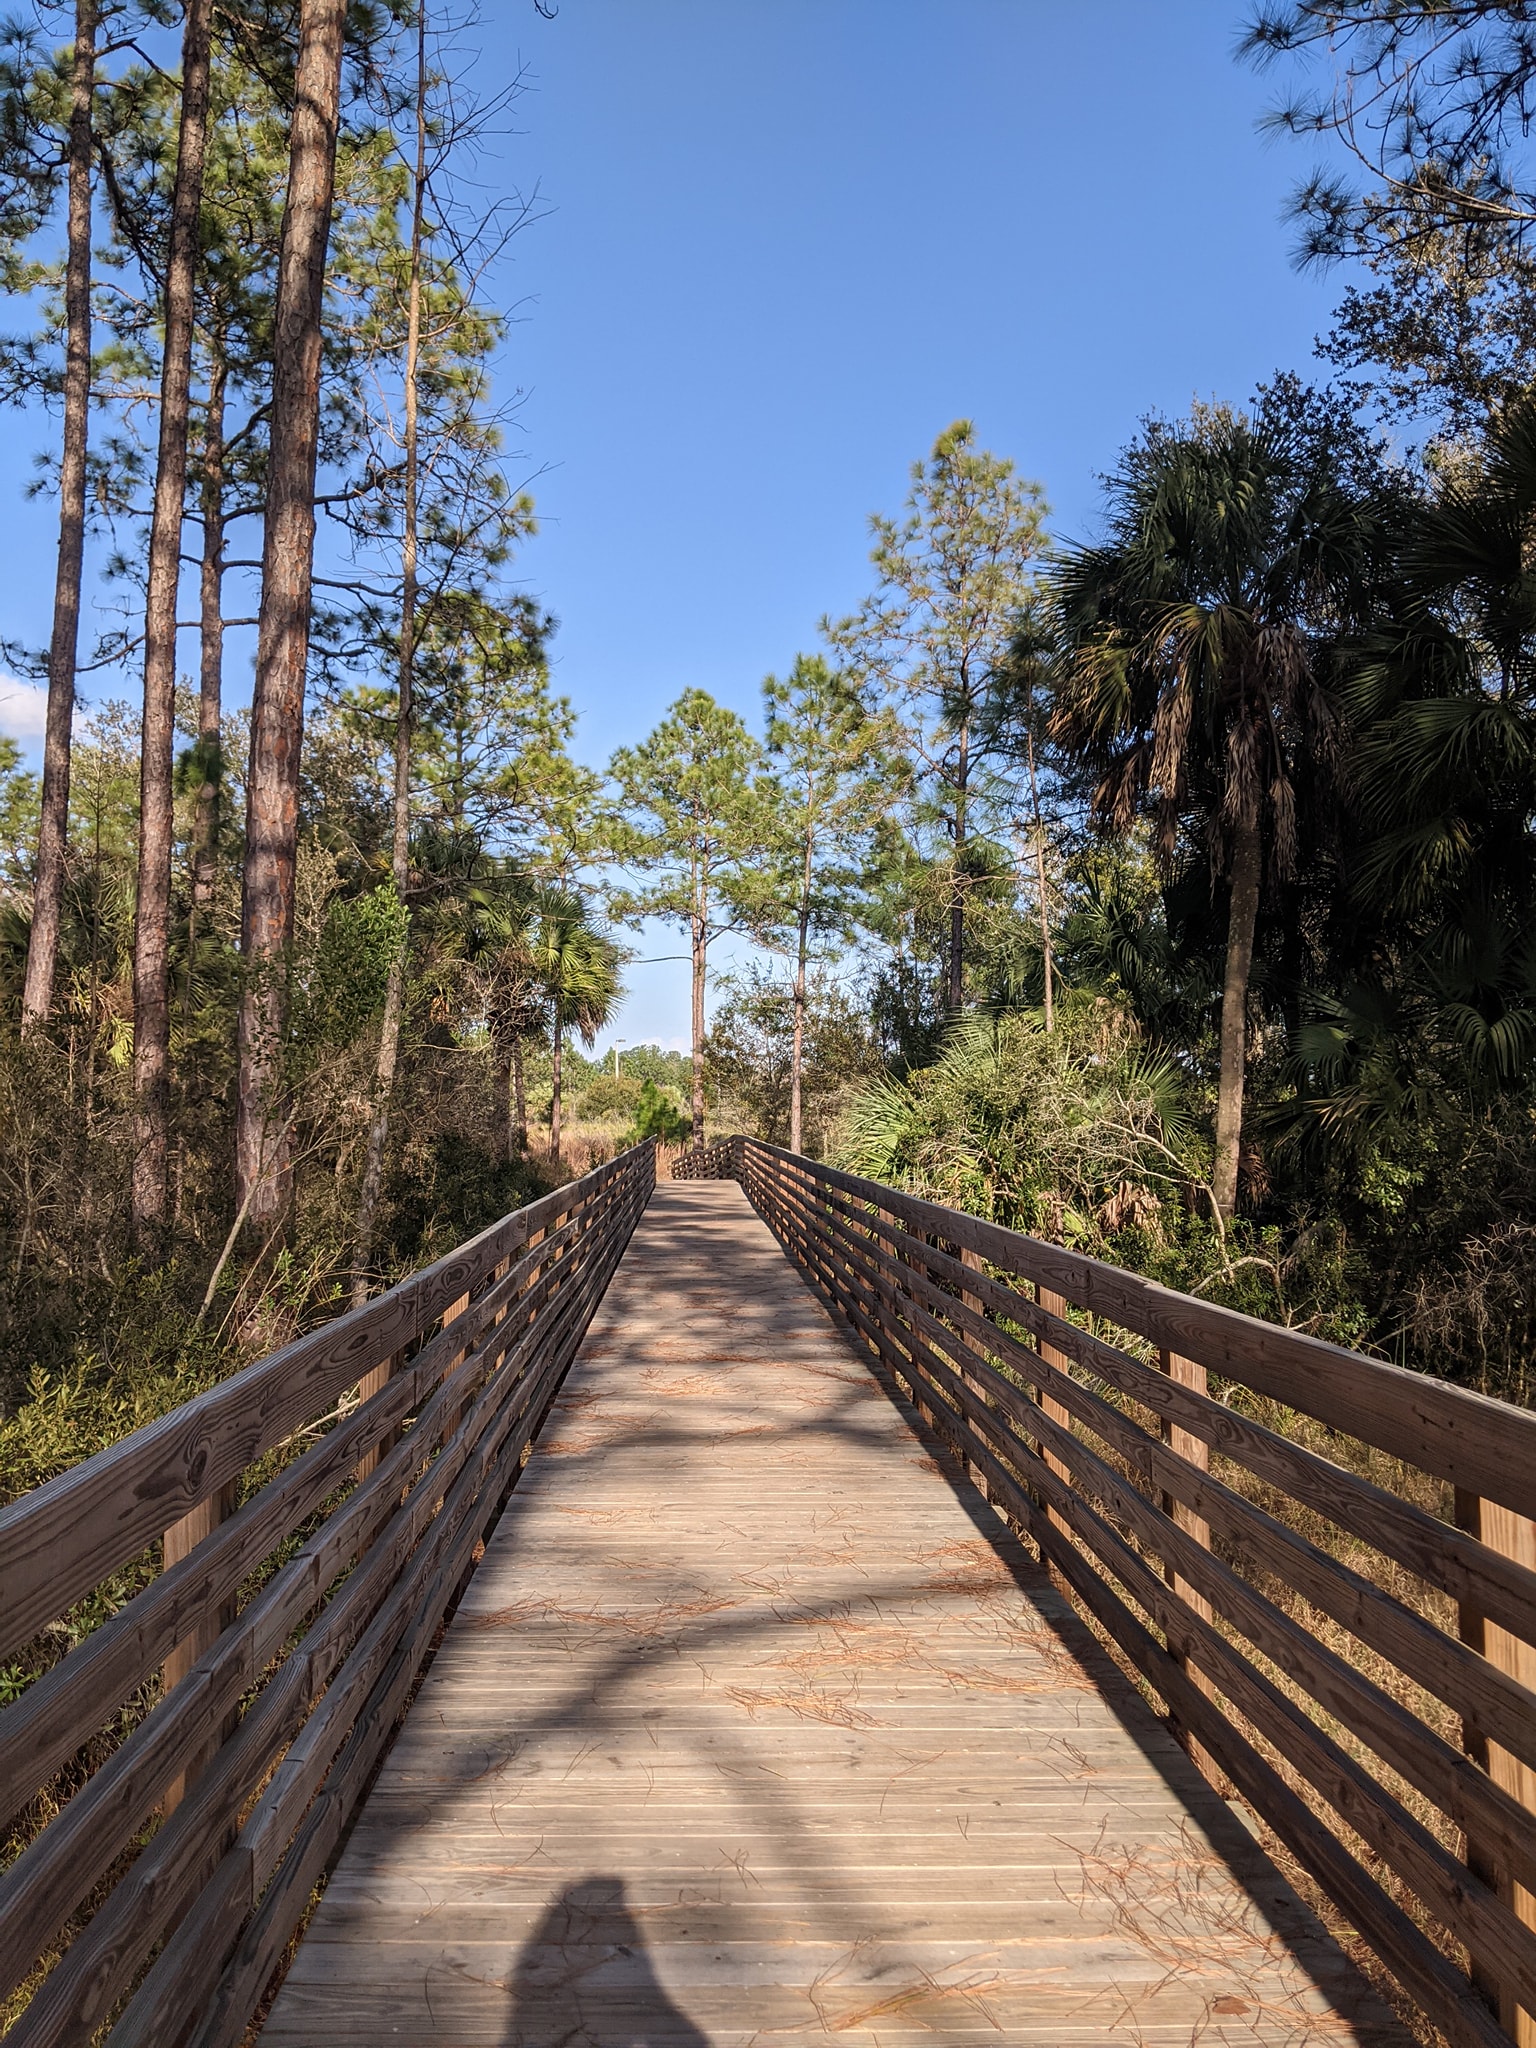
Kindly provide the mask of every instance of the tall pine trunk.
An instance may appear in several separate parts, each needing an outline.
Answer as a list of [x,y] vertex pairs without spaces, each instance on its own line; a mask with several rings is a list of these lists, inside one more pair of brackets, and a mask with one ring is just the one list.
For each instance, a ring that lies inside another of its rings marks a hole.
[[274,331],[274,371],[257,655],[253,697],[242,915],[243,983],[239,1021],[236,1120],[236,1201],[258,1228],[271,1228],[285,1216],[291,1193],[291,1108],[286,1098],[284,1059],[288,1009],[287,970],[294,920],[299,776],[311,608],[325,273],[333,199],[347,0],[301,0],[287,198],[281,233]]
[[1231,872],[1229,919],[1220,1031],[1220,1061],[1212,1192],[1223,1222],[1230,1219],[1236,1208],[1245,1072],[1247,998],[1252,966],[1262,864],[1260,829],[1257,819],[1236,828]]
[[813,834],[808,829],[805,843],[798,922],[796,966],[793,993],[793,1027],[791,1057],[790,1124],[789,1150],[798,1154],[802,1151],[802,1078],[808,944],[814,853]]
[[951,889],[948,1006],[952,1012],[960,1012],[964,1002],[964,968],[966,876],[964,866],[968,835],[969,730],[967,721],[962,720],[958,733],[958,754],[955,789],[954,870]]
[[[222,609],[225,539],[224,478],[227,371],[223,334],[214,334],[210,351],[209,387],[205,416],[201,502],[203,545],[200,578],[200,647],[199,752],[204,772],[197,792],[194,828],[193,919],[210,915],[215,894],[222,785],[222,674],[224,627]],[[196,924],[189,933],[189,988],[195,959],[193,951]]]
[[514,1035],[511,1050],[511,1067],[513,1114],[512,1137],[515,1154],[520,1154],[526,1149],[528,1137],[528,1119],[522,1035]]
[[691,921],[691,959],[692,1123],[691,1144],[697,1148],[705,1143],[705,1105],[703,1067],[703,1046],[705,1034],[705,983],[707,956],[707,925],[705,916],[695,913]]
[[550,1122],[550,1158],[557,1163],[561,1157],[563,1020],[557,1007],[554,1024],[552,1047],[552,1092]]
[[[402,541],[402,596],[393,784],[392,873],[398,900],[405,906],[409,884],[411,746],[418,587],[418,398],[421,309],[421,280],[426,180],[427,4],[420,0],[417,28],[416,155],[413,186],[404,393],[404,495]],[[402,1029],[409,948],[408,924],[388,970],[375,1079],[374,1100],[355,1223],[354,1306],[367,1300],[369,1264],[381,1190]]]
[[51,1012],[59,942],[66,859],[71,750],[83,560],[91,364],[92,142],[98,0],[77,0],[68,139],[67,255],[65,289],[66,350],[58,549],[51,639],[38,846],[31,926],[23,990],[22,1027],[25,1034],[44,1022]]
[[133,966],[135,1143],[131,1188],[132,1223],[141,1248],[153,1245],[163,1231],[166,1216],[169,1107],[169,929],[174,823],[173,791],[178,593],[189,434],[193,312],[207,128],[212,0],[188,0],[183,36],[181,113],[166,276],[159,440],[148,559],[138,867]]

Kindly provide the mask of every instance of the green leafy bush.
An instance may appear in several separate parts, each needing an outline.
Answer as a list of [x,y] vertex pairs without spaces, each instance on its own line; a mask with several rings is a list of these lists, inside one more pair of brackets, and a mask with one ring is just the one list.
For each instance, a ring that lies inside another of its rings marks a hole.
[[633,1124],[627,1135],[627,1142],[636,1143],[649,1138],[655,1138],[670,1144],[682,1143],[691,1133],[691,1121],[680,1110],[670,1097],[657,1087],[654,1081],[648,1079],[642,1084]]
[[340,899],[330,904],[301,997],[296,1021],[300,1040],[348,1045],[382,1009],[390,967],[406,938],[406,911],[391,882],[362,896]]
[[579,1097],[576,1104],[576,1112],[579,1117],[596,1121],[632,1119],[638,1110],[645,1087],[655,1085],[626,1074],[604,1074],[592,1082]]

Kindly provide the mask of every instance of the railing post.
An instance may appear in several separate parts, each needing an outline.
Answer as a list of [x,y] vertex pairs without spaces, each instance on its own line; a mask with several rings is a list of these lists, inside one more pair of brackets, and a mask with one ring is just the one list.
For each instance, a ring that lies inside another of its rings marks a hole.
[[[440,1327],[445,1330],[466,1312],[470,1304],[470,1294],[465,1293],[449,1304],[442,1312]],[[466,1354],[465,1350],[460,1350],[452,1360],[450,1370],[459,1365]]]
[[[937,1419],[930,1401],[924,1399],[924,1383],[914,1360],[904,1368],[892,1361],[888,1361],[908,1379],[912,1404],[929,1431],[937,1434]],[[897,1275],[904,1261],[899,1250],[893,1243],[890,1250],[890,1269],[892,1284],[898,1295],[906,1294]],[[894,1232],[901,1227],[900,1219],[892,1212],[877,1207],[877,1218]],[[882,1307],[874,1310],[878,1320],[885,1312]],[[900,1340],[897,1335],[894,1340],[899,1344]]]
[[[1065,1297],[1037,1282],[1035,1288],[1037,1304],[1045,1312],[1065,1321],[1067,1313],[1067,1303]],[[1042,1387],[1038,1392],[1041,1409],[1046,1416],[1065,1430],[1070,1430],[1071,1418],[1065,1407]],[[1037,1346],[1045,1363],[1065,1373],[1069,1364],[1066,1355],[1042,1338]],[[1036,1445],[1049,1469],[1066,1484],[1071,1484],[1071,1475],[1066,1465],[1043,1445]],[[1055,1509],[1048,1509],[1049,1518],[1053,1526],[1065,1536],[1070,1536],[1070,1526]]]
[[[1209,1445],[1165,1416],[1160,1431],[1164,1443],[1177,1456],[1202,1473],[1209,1471]],[[1204,1364],[1163,1348],[1158,1355],[1159,1368],[1174,1383],[1205,1397],[1208,1392],[1208,1373]],[[1170,1709],[1170,1724],[1177,1738],[1206,1777],[1227,1797],[1232,1789],[1223,1769]],[[1210,1524],[1185,1503],[1164,1492],[1161,1506],[1174,1525],[1205,1549],[1211,1549]],[[1210,1601],[1166,1563],[1163,1575],[1180,1599],[1205,1621],[1214,1619]],[[1215,1697],[1212,1683],[1178,1651],[1170,1651],[1197,1689],[1209,1697]]]
[[[553,1277],[547,1300],[551,1300],[559,1292],[565,1277],[561,1269],[564,1258],[571,1248],[568,1244],[564,1250],[556,1249],[551,1256],[550,1265]],[[568,1209],[559,1211],[551,1218],[544,1234],[546,1241],[556,1236],[565,1226],[574,1212]]]
[[[405,1352],[402,1348],[365,1374],[359,1382],[359,1402],[364,1403],[383,1389],[404,1364]],[[398,1428],[392,1428],[378,1443],[362,1454],[355,1468],[356,1479],[359,1484],[372,1473],[398,1438]]]
[[[236,1485],[233,1481],[197,1503],[187,1514],[168,1527],[163,1534],[163,1567],[166,1571],[183,1560],[236,1509]],[[232,1599],[221,1604],[211,1613],[205,1612],[191,1632],[171,1649],[162,1667],[162,1695],[167,1694],[188,1675],[192,1668],[236,1616]],[[168,1817],[182,1801],[189,1787],[221,1741],[228,1738],[234,1717],[230,1716],[217,1738],[210,1739],[167,1786],[161,1802],[163,1814]]]
[[[440,1328],[445,1330],[466,1312],[470,1304],[470,1295],[465,1293],[449,1304],[442,1312]],[[462,1424],[470,1410],[470,1402],[467,1398],[457,1409],[449,1435],[453,1434]],[[446,1368],[450,1372],[456,1370],[462,1363],[467,1353],[467,1346],[457,1352]]]
[[[980,1253],[969,1248],[957,1246],[960,1263],[969,1269],[979,1271],[983,1269],[984,1261]],[[968,1461],[970,1478],[984,1499],[990,1499],[985,1476],[980,1469]],[[981,1298],[962,1289],[961,1303],[977,1315],[984,1314],[984,1304]],[[983,1389],[979,1381],[967,1374],[962,1376],[966,1385],[979,1402],[984,1402]],[[962,1340],[967,1348],[985,1359],[985,1350],[980,1341],[967,1333]]]
[[[1455,1510],[1456,1523],[1498,1553],[1536,1571],[1536,1522],[1495,1502],[1456,1489]],[[1501,1671],[1536,1691],[1536,1648],[1464,1603],[1459,1607],[1460,1638]],[[1531,1811],[1536,1828],[1536,1770],[1484,1734],[1471,1719],[1463,1722],[1463,1747],[1503,1791]],[[1512,1878],[1488,1846],[1468,1836],[1464,1856],[1471,1869],[1494,1889],[1524,1925],[1536,1931],[1536,1896]],[[1536,2015],[1517,2003],[1509,1990],[1474,1952],[1472,1975],[1498,2011],[1500,2023],[1519,2048],[1536,2048]]]

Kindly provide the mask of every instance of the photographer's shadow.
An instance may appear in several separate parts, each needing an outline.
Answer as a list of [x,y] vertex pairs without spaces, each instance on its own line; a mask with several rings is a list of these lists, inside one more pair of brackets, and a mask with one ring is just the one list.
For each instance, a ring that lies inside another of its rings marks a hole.
[[655,1976],[640,1928],[629,1909],[622,1877],[592,1876],[569,1887],[551,1904],[519,1955],[512,1982],[511,2008],[502,2048],[712,2048],[708,2038],[674,2004]]

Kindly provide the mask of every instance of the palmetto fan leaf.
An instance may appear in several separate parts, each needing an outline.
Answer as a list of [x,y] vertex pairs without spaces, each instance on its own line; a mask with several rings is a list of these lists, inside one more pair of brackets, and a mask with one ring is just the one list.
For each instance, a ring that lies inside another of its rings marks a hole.
[[1102,831],[1124,834],[1138,815],[1148,816],[1165,873],[1172,875],[1197,839],[1205,840],[1215,894],[1226,894],[1227,936],[1217,1097],[1215,1199],[1225,1215],[1236,1203],[1250,977],[1261,892],[1293,876],[1299,860],[1298,785],[1320,788],[1335,755],[1334,713],[1319,679],[1327,652],[1343,628],[1366,626],[1376,582],[1382,522],[1380,509],[1349,481],[1340,448],[1306,421],[1306,394],[1290,392],[1254,417],[1209,407],[1178,428],[1155,423],[1132,448],[1110,483],[1109,538],[1064,560],[1053,582],[1063,651],[1056,665],[1053,731],[1058,742],[1099,775],[1091,809]]
[[1436,1002],[1438,1040],[1457,1048],[1467,1081],[1507,1083],[1527,1070],[1536,1048],[1528,1018],[1532,997],[1521,961],[1536,908],[1536,600],[1536,401],[1525,397],[1496,419],[1481,455],[1407,517],[1393,617],[1363,643],[1345,678],[1345,700],[1357,733],[1352,766],[1357,810],[1365,828],[1349,872],[1356,902],[1390,927],[1395,945],[1416,957]]

